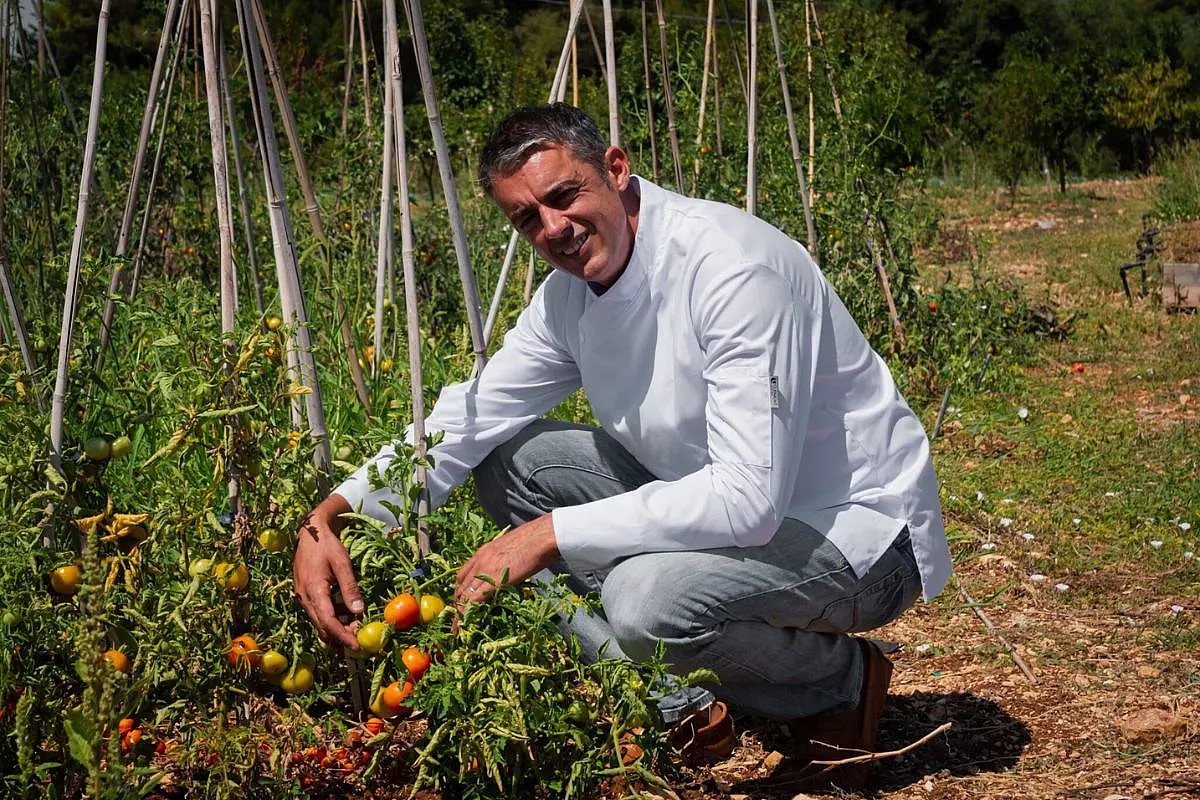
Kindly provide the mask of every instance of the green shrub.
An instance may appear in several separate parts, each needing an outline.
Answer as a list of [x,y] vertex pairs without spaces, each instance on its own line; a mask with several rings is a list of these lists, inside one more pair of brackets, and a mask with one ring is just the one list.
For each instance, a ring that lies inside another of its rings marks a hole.
[[1155,199],[1155,211],[1165,221],[1175,221],[1200,218],[1200,141],[1191,140],[1167,152],[1157,164],[1157,170],[1162,180],[1158,187]]

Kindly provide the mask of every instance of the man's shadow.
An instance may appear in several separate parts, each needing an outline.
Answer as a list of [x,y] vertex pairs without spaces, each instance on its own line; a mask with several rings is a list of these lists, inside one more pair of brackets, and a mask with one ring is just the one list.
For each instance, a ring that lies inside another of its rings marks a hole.
[[[970,693],[918,693],[891,696],[883,713],[876,752],[901,751],[947,722],[952,724],[948,730],[903,754],[882,759],[872,764],[869,784],[861,793],[868,796],[913,785],[929,775],[957,776],[1006,771],[1015,765],[1031,739],[1029,728],[994,702]],[[771,776],[742,782],[731,789],[735,792],[747,792],[756,797],[793,797],[798,787],[792,775],[805,765],[786,758],[796,743],[763,741],[768,749],[775,747],[786,756],[784,761]]]

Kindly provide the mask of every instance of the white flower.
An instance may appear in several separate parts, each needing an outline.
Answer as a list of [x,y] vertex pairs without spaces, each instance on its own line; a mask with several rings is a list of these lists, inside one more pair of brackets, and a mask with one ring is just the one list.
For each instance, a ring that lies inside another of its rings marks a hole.
[[1160,540],[1151,540],[1149,543],[1152,548],[1157,549],[1161,548],[1164,543]]
[[1116,497],[1117,493],[1112,491],[1108,491],[1104,493],[1104,498],[1109,498]]
[[1035,583],[1040,583],[1046,581],[1046,576],[1042,574],[1038,573],[1034,573],[1029,576],[1030,580]]
[[1012,504],[1016,501],[1012,498],[1005,498],[1001,501],[1005,504]]
[[1027,532],[1022,533],[1022,538],[1027,541],[1032,541],[1036,539],[1036,537],[1034,534]]
[[1072,519],[1073,524],[1078,526],[1081,522],[1081,518],[1076,517]]
[[999,524],[1003,527],[1008,527],[1012,525],[1013,521],[1011,518],[1003,517],[999,519]]
[[1069,590],[1070,586],[1065,583],[1055,583],[1055,589],[1059,592],[1065,592]]
[[915,648],[916,652],[920,653],[924,653],[930,650],[931,646],[928,644],[922,644]]
[[959,499],[957,495],[949,495],[948,500],[951,502],[955,502]]
[[988,542],[981,545],[981,549],[988,551],[995,550],[996,546],[993,542]]
[[1017,416],[1022,420],[1028,419],[1029,413],[1027,408],[1022,406],[1017,410]]
[[1190,530],[1191,525],[1187,522],[1180,522],[1178,525],[1179,529],[1186,532],[1186,531]]

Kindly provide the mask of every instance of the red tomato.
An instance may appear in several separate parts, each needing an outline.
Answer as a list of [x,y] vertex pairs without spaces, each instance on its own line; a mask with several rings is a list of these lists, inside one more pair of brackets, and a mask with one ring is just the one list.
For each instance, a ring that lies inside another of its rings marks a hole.
[[384,611],[384,619],[400,630],[407,630],[415,626],[420,619],[420,607],[418,601],[411,594],[403,593],[398,595],[389,602]]

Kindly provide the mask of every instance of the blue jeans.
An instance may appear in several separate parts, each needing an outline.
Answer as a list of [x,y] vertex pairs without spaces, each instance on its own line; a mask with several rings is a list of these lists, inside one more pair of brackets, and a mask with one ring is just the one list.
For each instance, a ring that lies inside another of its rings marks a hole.
[[[920,579],[906,529],[866,575],[857,577],[838,549],[813,528],[787,518],[766,546],[636,554],[598,571],[573,574],[561,560],[550,572],[567,575],[567,587],[575,593],[600,592],[604,617],[576,614],[567,625],[588,658],[596,658],[605,644],[604,657],[650,658],[661,640],[672,672],[680,674],[707,667],[721,679],[719,685],[664,692],[660,707],[668,724],[712,701],[712,695],[754,714],[787,719],[856,707],[863,671],[861,651],[849,633],[868,631],[892,621],[921,595]],[[580,504],[630,491],[656,478],[601,429],[539,419],[491,454],[474,472],[480,502],[497,524],[516,526],[563,506]],[[544,584],[554,576],[549,572],[534,577]]]

